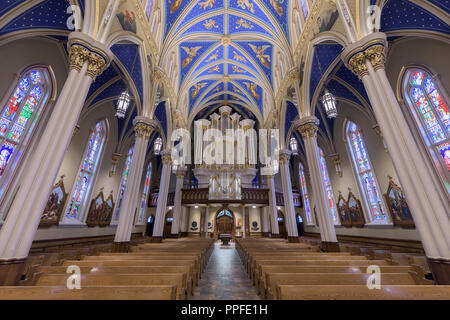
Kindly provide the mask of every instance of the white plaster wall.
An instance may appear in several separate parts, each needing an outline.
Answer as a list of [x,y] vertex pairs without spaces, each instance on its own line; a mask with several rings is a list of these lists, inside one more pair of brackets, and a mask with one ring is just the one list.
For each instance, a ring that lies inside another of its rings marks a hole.
[[[249,210],[249,219],[250,227],[249,229],[251,233],[258,233],[262,232],[262,229],[261,208],[257,207],[257,208],[250,207]],[[258,223],[257,230],[255,230],[254,231],[252,223],[255,221]]]

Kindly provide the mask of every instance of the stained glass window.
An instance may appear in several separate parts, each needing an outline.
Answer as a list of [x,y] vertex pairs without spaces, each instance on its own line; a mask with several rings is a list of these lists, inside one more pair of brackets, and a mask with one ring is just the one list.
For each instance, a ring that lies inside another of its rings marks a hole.
[[96,124],[90,135],[88,142],[76,179],[68,205],[65,213],[66,223],[71,219],[80,220],[83,218],[83,213],[90,195],[96,171],[105,142],[106,134],[106,124],[104,119]]
[[138,221],[138,223],[143,223],[147,206],[147,201],[150,189],[151,176],[152,172],[152,164],[151,161],[148,165],[147,170],[146,177],[144,185],[144,188],[141,200],[140,211]]
[[119,190],[118,199],[115,209],[113,217],[114,222],[116,222],[119,220],[119,216],[121,204],[126,189],[129,173],[131,168],[133,152],[134,150],[134,146],[133,146],[129,149],[123,172]]
[[406,92],[408,96],[411,109],[414,115],[423,137],[429,147],[432,154],[441,168],[442,176],[450,191],[450,114],[448,104],[443,96],[439,85],[427,71],[418,69],[414,69],[409,72],[406,81]]
[[350,148],[353,164],[359,180],[359,184],[363,195],[369,208],[371,219],[380,221],[382,220],[386,220],[385,210],[378,187],[377,181],[369,159],[364,141],[359,128],[355,123],[349,121],[347,125],[347,137]]
[[299,167],[299,172],[301,187],[302,194],[305,211],[306,216],[307,224],[313,224],[313,222],[311,216],[311,211],[310,207],[309,198],[305,177],[304,168],[303,166],[300,162]]
[[335,225],[336,225],[340,224],[335,205],[334,196],[329,176],[327,168],[326,162],[323,151],[319,148],[320,158],[320,162],[323,179],[324,185],[328,200],[330,208],[330,214],[332,218]]
[[12,172],[15,168],[15,165],[23,154],[22,148],[27,144],[38,118],[45,106],[45,104],[51,90],[50,78],[46,69],[32,69],[24,74],[18,81],[9,98],[6,102],[4,106],[0,106],[0,183],[1,187],[0,194],[5,190],[8,183],[5,179],[11,179],[12,173],[6,178],[8,172]]

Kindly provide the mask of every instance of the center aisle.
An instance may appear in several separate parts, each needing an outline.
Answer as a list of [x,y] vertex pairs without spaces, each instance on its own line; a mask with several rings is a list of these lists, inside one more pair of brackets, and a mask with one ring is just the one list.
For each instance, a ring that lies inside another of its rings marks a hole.
[[216,243],[214,250],[207,265],[206,269],[199,284],[190,300],[260,300],[260,298],[256,293],[255,287],[252,284],[237,253],[234,242],[228,247],[222,247],[220,243]]

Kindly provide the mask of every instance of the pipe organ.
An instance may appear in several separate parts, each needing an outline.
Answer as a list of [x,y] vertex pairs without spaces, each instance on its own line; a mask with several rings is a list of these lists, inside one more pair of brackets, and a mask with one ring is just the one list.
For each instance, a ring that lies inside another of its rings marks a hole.
[[218,200],[222,199],[227,200],[241,200],[241,187],[250,188],[257,172],[256,168],[257,160],[257,134],[255,130],[255,122],[250,119],[245,119],[241,120],[241,116],[236,113],[232,113],[232,108],[226,106],[219,108],[219,113],[212,114],[209,118],[196,121],[194,130],[195,140],[194,148],[195,164],[194,174],[199,182],[199,188],[209,188],[209,198],[212,200]]

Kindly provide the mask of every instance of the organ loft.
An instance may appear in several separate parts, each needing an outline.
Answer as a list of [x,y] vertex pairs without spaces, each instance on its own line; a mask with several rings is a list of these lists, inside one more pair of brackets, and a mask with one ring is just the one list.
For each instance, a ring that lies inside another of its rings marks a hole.
[[[0,300],[187,300],[256,300],[253,308],[228,310],[263,315],[257,305],[264,300],[450,300],[450,63],[449,5],[447,0],[130,0],[35,0],[31,1],[0,1],[0,268]],[[191,305],[184,310],[218,317],[218,309],[193,309]],[[167,308],[168,318],[178,318],[177,308]]]

